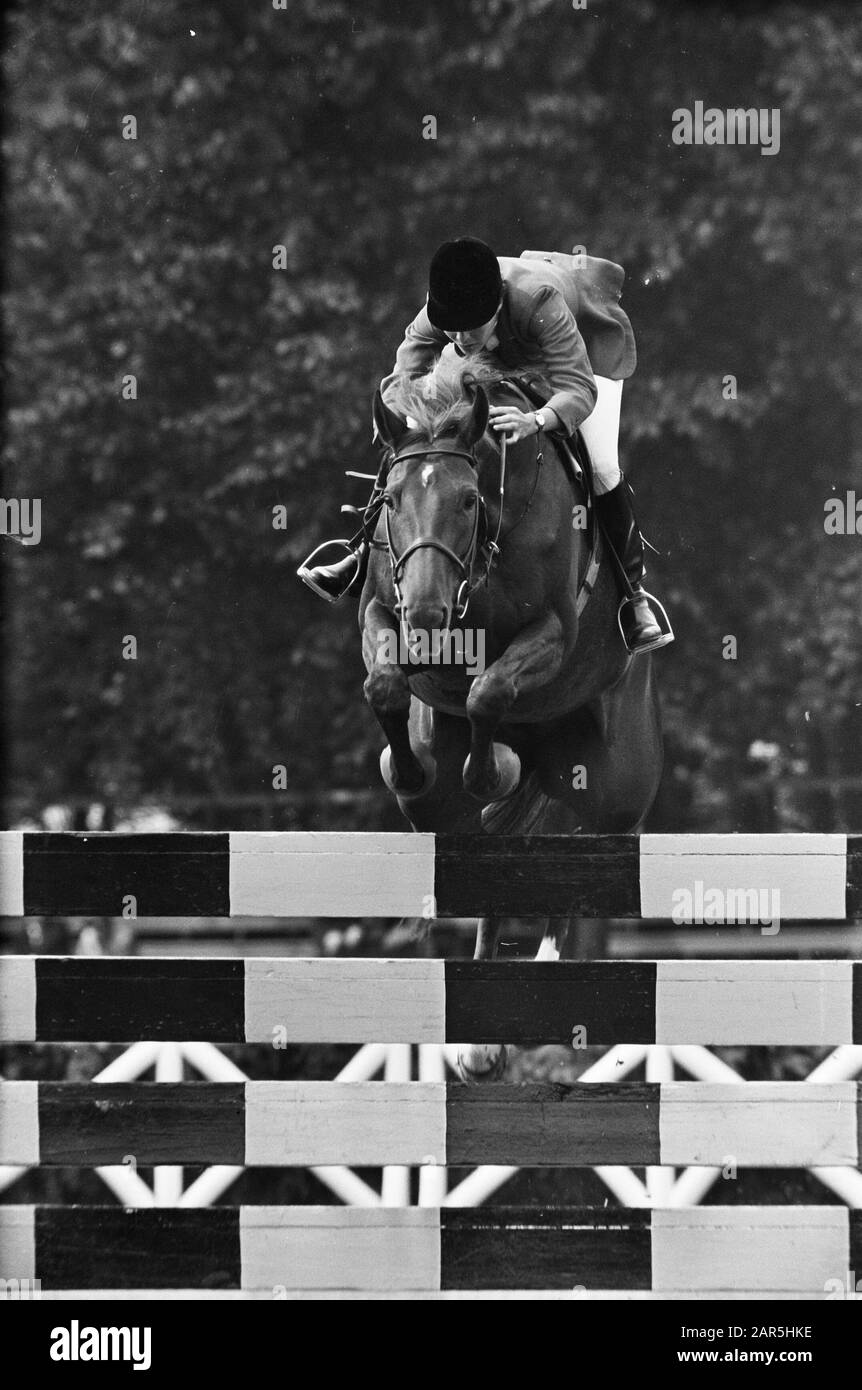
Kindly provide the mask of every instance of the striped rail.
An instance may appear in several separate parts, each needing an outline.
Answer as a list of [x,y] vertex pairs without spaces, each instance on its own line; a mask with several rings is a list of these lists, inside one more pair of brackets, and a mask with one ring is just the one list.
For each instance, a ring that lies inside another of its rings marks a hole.
[[379,1208],[259,1207],[162,1209],[0,1207],[0,1243],[18,1279],[41,1279],[44,1298],[66,1290],[126,1290],[173,1298],[181,1288],[191,1297],[228,1297],[235,1290],[247,1297],[414,1298],[496,1296],[508,1297],[805,1298],[846,1286],[847,1271],[862,1268],[862,1214],[839,1207],[712,1207],[670,1211],[584,1208]]
[[739,1084],[690,1082],[487,1085],[479,1089],[442,1082],[335,1083],[309,1081],[90,1083],[7,1081],[0,1090],[0,1162],[16,1165],[117,1166],[132,1157],[138,1166],[228,1164],[252,1167],[347,1165],[354,1167],[513,1165],[517,1167],[584,1167],[610,1165],[722,1166],[730,1157],[742,1167],[859,1167],[862,1130],[862,1088],[859,1083],[747,1082]]
[[1,832],[0,837],[0,915],[101,915],[247,917],[469,916],[490,913],[514,916],[570,915],[688,921],[748,920],[778,902],[781,921],[845,921],[862,913],[862,836],[827,834],[520,837],[255,832],[131,834]]
[[449,1042],[572,1043],[577,1028],[580,1046],[665,1043],[788,1046],[862,1044],[862,964],[848,961],[654,961],[544,962],[289,958],[21,957],[0,957],[0,1041],[70,1042],[203,1041],[214,1043],[444,1043]]

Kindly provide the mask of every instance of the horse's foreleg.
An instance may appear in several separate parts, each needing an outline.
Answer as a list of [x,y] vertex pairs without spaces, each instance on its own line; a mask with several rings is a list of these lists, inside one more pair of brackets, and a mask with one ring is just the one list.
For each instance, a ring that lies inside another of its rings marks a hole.
[[[504,1043],[490,1044],[472,1044],[460,1046],[458,1054],[458,1070],[463,1080],[469,1083],[475,1083],[500,1080],[505,1072],[507,1061],[507,1050]],[[501,920],[495,917],[484,917],[479,920],[474,955],[474,960],[491,960],[496,957],[500,934]]]
[[516,789],[520,778],[520,762],[512,750],[494,742],[494,734],[511,710],[520,695],[548,683],[559,672],[564,655],[563,625],[557,612],[551,612],[520,632],[507,647],[502,656],[473,681],[467,701],[467,711],[471,726],[471,750],[464,766],[464,788],[468,793],[485,802],[502,799]]
[[388,640],[393,633],[394,617],[374,599],[366,609],[363,628],[363,655],[368,673],[364,685],[365,697],[385,733],[388,744],[381,757],[381,774],[389,789],[402,800],[422,795],[433,785],[436,770],[428,749],[421,749],[418,755],[411,745],[409,726],[411,694],[406,674],[390,654],[395,644]]
[[556,961],[565,955],[571,918],[567,917],[550,917],[547,922],[546,928],[536,956],[536,961]]
[[488,916],[479,919],[474,954],[474,960],[492,960],[496,958],[500,938],[501,922],[499,918],[492,916]]

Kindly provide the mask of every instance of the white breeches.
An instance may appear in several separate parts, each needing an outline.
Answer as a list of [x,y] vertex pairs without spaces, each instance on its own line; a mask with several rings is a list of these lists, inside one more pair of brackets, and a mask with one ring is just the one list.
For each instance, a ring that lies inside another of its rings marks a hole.
[[596,494],[602,494],[610,491],[617,486],[621,477],[618,455],[618,441],[623,380],[616,381],[596,375],[595,379],[598,392],[597,402],[592,412],[580,425],[580,430],[590,454],[593,466]]

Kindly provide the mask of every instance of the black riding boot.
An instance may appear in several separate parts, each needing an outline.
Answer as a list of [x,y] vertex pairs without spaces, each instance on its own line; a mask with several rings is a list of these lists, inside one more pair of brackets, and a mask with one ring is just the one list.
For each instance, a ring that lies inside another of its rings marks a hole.
[[330,602],[335,602],[355,586],[361,587],[367,571],[368,547],[363,540],[354,543],[342,542],[329,542],[318,548],[309,559],[329,545],[346,545],[348,553],[340,560],[328,565],[309,566],[307,561],[297,569],[297,573],[304,583],[320,596]]
[[630,651],[635,654],[657,649],[674,640],[672,631],[663,629],[652,610],[642,586],[644,574],[644,548],[642,538],[634,513],[631,489],[623,477],[619,484],[610,492],[595,495],[597,516],[633,591],[634,597],[624,603],[621,618],[625,639]]

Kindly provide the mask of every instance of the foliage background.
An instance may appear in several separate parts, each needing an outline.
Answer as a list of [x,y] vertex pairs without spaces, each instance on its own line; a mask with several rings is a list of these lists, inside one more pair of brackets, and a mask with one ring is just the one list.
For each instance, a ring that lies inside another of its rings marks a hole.
[[[600,0],[579,11],[563,0],[290,0],[279,12],[269,3],[31,0],[12,9],[7,36],[7,437],[3,494],[41,497],[44,535],[38,548],[6,543],[5,731],[9,748],[7,823],[55,803],[136,803],[191,793],[206,801],[270,793],[273,764],[286,764],[292,791],[377,789],[380,736],[362,702],[354,604],[329,609],[300,586],[293,569],[317,540],[339,531],[338,503],[361,498],[341,470],[370,464],[369,398],[422,298],[428,259],[440,239],[469,231],[505,252],[582,245],[623,264],[641,361],[624,399],[624,446],[646,531],[662,555],[649,570],[676,623],[677,643],[659,657],[668,736],[668,772],[655,823],[681,829],[858,824],[861,803],[818,795],[813,780],[862,774],[861,536],[824,534],[823,501],[861,484],[858,256],[862,16],[851,3],[716,5]],[[781,150],[672,144],[672,110],[695,104],[780,108]],[[766,797],[746,792],[752,743],[771,745],[760,762]],[[352,824],[392,822],[376,794]],[[295,816],[322,825],[332,813],[308,802]],[[121,400],[123,374],[137,376],[138,400]],[[723,635],[738,637],[738,660],[722,660]],[[138,119],[138,140],[120,138],[124,114]],[[722,377],[737,376],[739,400],[723,400]],[[287,246],[288,270],[272,269],[273,245]],[[121,659],[124,635],[136,635],[138,660]],[[422,139],[424,115],[437,116],[437,140]],[[287,508],[286,530],[271,527],[273,506]]]

